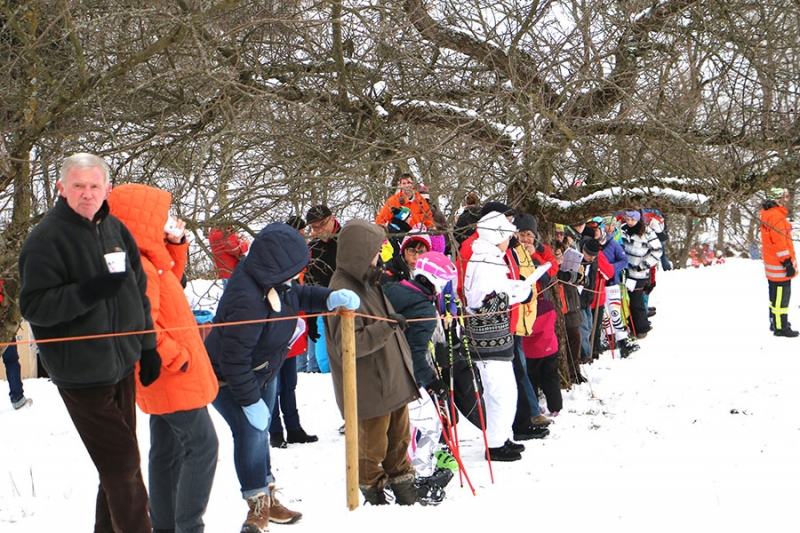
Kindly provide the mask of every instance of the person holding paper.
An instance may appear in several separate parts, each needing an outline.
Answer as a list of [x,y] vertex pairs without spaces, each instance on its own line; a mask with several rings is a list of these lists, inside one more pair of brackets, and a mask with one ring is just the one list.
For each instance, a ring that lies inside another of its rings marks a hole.
[[[95,531],[123,531],[127,533],[151,533],[151,525],[136,432],[136,363],[140,362],[139,380],[144,387],[150,386],[160,375],[161,363],[154,333],[138,333],[153,329],[150,300],[146,294],[147,281],[137,245],[130,231],[110,211],[106,201],[111,191],[110,166],[101,158],[93,154],[79,153],[64,159],[57,184],[59,196],[55,205],[27,237],[19,258],[21,286],[19,305],[22,316],[27,319],[37,340],[116,333],[131,333],[123,336],[40,343],[40,360],[58,389],[70,416],[98,472],[100,481],[95,514]],[[109,271],[105,255],[125,253],[125,260],[117,263],[114,272]]]

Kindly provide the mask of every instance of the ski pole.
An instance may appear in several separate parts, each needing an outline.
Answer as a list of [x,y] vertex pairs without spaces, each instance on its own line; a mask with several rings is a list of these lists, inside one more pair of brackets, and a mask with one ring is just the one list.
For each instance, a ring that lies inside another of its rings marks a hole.
[[[456,447],[455,452],[460,455],[459,444],[456,419],[454,389],[454,356],[453,352],[452,317],[450,310],[450,303],[451,293],[445,293],[445,315],[448,326],[448,342],[450,370],[449,381],[450,388],[449,393],[449,407],[448,417],[454,422],[449,426],[450,432],[450,438]],[[459,472],[459,479],[461,487],[463,487],[463,481],[461,472]]]
[[[453,453],[452,454],[459,467],[459,476],[465,478],[473,495],[477,495],[477,493],[473,486],[462,461],[458,447],[453,445],[453,442],[446,432],[442,432],[445,442]],[[440,421],[443,425],[448,423],[446,407],[444,409],[444,415],[442,412],[442,406],[438,402],[442,400],[436,396],[437,407],[437,411]],[[463,489],[463,479],[461,482],[461,486]]]
[[458,310],[458,319],[462,329],[462,344],[464,347],[469,369],[472,373],[473,386],[475,394],[481,429],[483,437],[490,476],[490,481],[494,484],[493,472],[489,448],[484,415],[479,388],[469,348],[469,344],[466,340],[466,336],[468,332],[464,322],[463,313],[463,307],[457,297],[455,300]]

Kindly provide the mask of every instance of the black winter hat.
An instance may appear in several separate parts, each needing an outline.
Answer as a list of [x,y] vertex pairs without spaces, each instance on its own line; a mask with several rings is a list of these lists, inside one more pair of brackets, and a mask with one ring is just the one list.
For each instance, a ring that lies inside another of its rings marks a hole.
[[600,251],[600,243],[597,239],[591,238],[593,239],[588,239],[584,242],[583,247],[583,251],[588,254],[592,256],[597,256]]
[[516,216],[516,211],[512,208],[504,203],[498,202],[487,202],[481,209],[481,217],[482,217],[492,212],[498,212],[504,215],[509,216]]
[[528,214],[519,214],[514,221],[519,231],[530,231],[534,233],[534,234],[538,234],[537,221],[532,215]]
[[306,218],[307,223],[310,224],[317,222],[333,215],[328,206],[320,204],[315,206],[311,207],[307,213]]
[[306,227],[306,222],[302,217],[298,216],[292,216],[287,219],[286,224],[290,226],[299,231]]

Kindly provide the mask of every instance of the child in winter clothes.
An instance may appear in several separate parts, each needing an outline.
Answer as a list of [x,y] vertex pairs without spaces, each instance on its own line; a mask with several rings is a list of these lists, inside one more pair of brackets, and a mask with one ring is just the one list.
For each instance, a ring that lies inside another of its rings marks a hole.
[[445,399],[447,388],[432,365],[431,344],[434,331],[441,328],[436,299],[447,284],[457,278],[455,266],[440,252],[427,252],[419,256],[415,263],[412,279],[387,285],[384,289],[386,296],[396,311],[408,319],[423,319],[409,322],[405,332],[411,352],[416,382],[420,390],[420,399],[408,404],[414,438],[409,451],[416,471],[419,496],[434,504],[444,497],[443,489],[453,476],[450,469],[437,469],[436,453],[438,449],[442,430],[436,406],[437,399]]
[[614,347],[618,348],[622,358],[626,358],[633,352],[640,348],[634,339],[629,339],[628,332],[622,317],[622,308],[620,282],[622,272],[628,267],[628,258],[620,244],[605,231],[606,220],[596,216],[594,220],[597,224],[595,238],[599,240],[603,254],[614,269],[614,276],[606,282],[606,296],[605,309],[611,331],[614,337]]
[[[362,220],[352,220],[342,227],[336,261],[337,267],[330,284],[330,288],[349,289],[360,297],[358,312],[354,320],[356,348],[359,458],[359,487],[368,502],[375,505],[386,503],[384,488],[389,485],[399,504],[411,505],[417,501],[413,467],[406,454],[410,441],[408,404],[419,397],[414,375],[409,346],[403,331],[407,324],[405,318],[396,312],[386,297],[379,282],[382,269],[378,262],[385,235],[383,228]],[[327,343],[336,400],[342,414],[344,407],[342,344],[339,315],[325,316]]]

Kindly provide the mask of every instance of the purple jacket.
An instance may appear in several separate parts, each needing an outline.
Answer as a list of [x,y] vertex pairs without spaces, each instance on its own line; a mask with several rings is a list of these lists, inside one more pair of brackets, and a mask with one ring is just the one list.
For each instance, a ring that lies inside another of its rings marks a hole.
[[615,239],[607,239],[606,242],[601,245],[602,251],[608,261],[614,268],[614,278],[607,283],[610,285],[620,284],[620,272],[628,267],[628,257],[621,245]]

